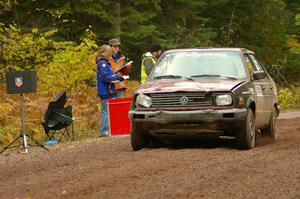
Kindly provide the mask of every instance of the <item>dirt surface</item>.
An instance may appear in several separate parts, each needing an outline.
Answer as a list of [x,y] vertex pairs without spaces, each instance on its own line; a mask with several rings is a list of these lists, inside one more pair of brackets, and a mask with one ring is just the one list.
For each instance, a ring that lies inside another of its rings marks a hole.
[[98,138],[51,146],[50,151],[46,152],[40,148],[29,148],[29,153],[25,154],[14,151],[7,151],[0,156],[0,198],[123,198],[240,198],[287,198],[300,199],[300,118],[291,118],[278,120],[279,138],[275,144],[269,144],[264,138],[259,139],[255,149],[247,151],[242,151],[234,148],[233,140],[217,140],[213,143],[208,140],[204,140],[197,144],[188,144],[146,149],[137,152],[133,152],[130,145],[129,137],[115,138]]

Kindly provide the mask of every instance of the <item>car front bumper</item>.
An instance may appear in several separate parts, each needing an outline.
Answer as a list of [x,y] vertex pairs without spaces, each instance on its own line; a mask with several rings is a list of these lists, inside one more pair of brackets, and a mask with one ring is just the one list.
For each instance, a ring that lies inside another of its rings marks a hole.
[[245,108],[237,109],[239,108],[231,108],[233,109],[213,110],[215,109],[198,110],[176,111],[166,111],[162,110],[158,111],[137,111],[133,110],[129,111],[129,116],[131,121],[148,130],[149,133],[154,134],[179,134],[177,135],[196,134],[218,133],[221,134],[227,130],[233,130],[239,128],[241,122],[245,121],[247,114],[247,109]]

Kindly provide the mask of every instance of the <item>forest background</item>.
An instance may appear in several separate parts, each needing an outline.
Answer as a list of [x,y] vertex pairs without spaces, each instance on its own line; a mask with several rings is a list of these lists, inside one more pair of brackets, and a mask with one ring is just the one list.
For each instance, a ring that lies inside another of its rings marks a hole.
[[122,46],[121,50],[128,60],[134,61],[130,84],[126,96],[131,96],[139,84],[141,55],[148,50],[152,42],[160,42],[164,50],[175,48],[212,47],[241,47],[253,50],[261,59],[268,71],[273,77],[279,88],[280,106],[285,109],[292,108],[299,108],[300,104],[299,96],[300,68],[300,1],[295,0],[126,0],[9,0],[0,0],[0,75],[0,145],[8,143],[20,132],[20,110],[19,95],[6,95],[5,80],[5,72],[12,70],[25,70],[34,69],[38,71],[38,92],[25,95],[27,132],[40,140],[46,139],[40,123],[51,99],[60,91],[67,90],[69,99],[68,104],[72,105],[75,120],[74,127],[77,139],[83,137],[96,137],[99,127],[99,100],[96,94],[95,81],[95,56],[100,45],[108,43],[109,39],[117,37],[121,39]]

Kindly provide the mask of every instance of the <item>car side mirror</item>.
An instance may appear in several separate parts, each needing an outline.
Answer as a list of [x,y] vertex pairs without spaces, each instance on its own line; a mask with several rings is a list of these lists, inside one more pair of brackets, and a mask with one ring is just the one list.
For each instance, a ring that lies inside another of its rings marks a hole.
[[266,77],[266,73],[263,71],[253,71],[253,78],[256,80],[265,79]]

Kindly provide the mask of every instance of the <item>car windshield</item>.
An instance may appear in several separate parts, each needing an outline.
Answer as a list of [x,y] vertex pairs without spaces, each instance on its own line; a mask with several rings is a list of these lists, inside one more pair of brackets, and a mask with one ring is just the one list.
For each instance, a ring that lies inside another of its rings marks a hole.
[[243,65],[241,55],[239,52],[233,51],[186,51],[182,52],[173,52],[167,53],[160,59],[155,68],[149,79],[169,79],[173,77],[177,79],[181,77],[197,79],[214,79],[218,78],[231,79],[239,79],[246,78],[246,72]]

